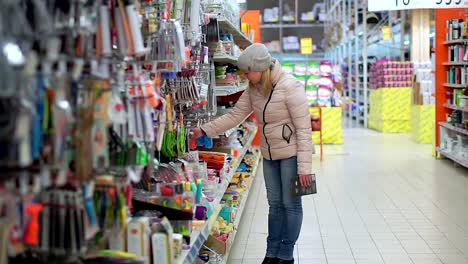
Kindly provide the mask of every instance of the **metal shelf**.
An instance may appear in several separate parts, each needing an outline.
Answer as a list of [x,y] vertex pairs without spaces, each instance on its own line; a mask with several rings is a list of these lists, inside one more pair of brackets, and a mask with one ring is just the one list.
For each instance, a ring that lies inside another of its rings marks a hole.
[[306,55],[298,53],[289,52],[285,52],[271,51],[272,56],[277,59],[281,61],[305,62],[308,61],[318,61],[323,58],[324,54],[325,53],[319,52],[315,52],[315,50],[313,54],[308,54]]
[[229,242],[228,244],[229,246],[225,254],[221,263],[226,264],[228,261],[232,248],[234,245],[235,238],[237,234],[237,230],[238,230],[243,213],[246,207],[247,201],[250,194],[251,188],[254,180],[255,180],[257,172],[257,169],[259,165],[261,159],[261,155],[259,153],[258,155],[256,163],[255,161],[256,167],[255,165],[254,169],[251,174],[250,180],[248,184],[247,189],[244,193],[241,194],[241,203],[237,210],[237,213],[233,225],[234,223],[234,231],[229,237]]
[[446,41],[442,43],[445,45],[451,45],[460,44],[467,43],[468,41],[468,39],[458,39],[460,40],[456,40]]
[[216,62],[223,63],[227,63],[236,64],[238,59],[237,57],[225,54],[216,54],[213,56],[213,60]]
[[462,89],[468,87],[468,85],[466,84],[464,85],[460,84],[456,84],[444,83],[444,86],[447,87]]
[[238,85],[232,85],[222,86],[220,85],[215,87],[216,96],[226,96],[230,95],[246,90],[248,86],[248,82],[245,82]]
[[437,151],[444,156],[465,167],[468,168],[468,161],[464,160],[445,150],[440,148],[437,148]]
[[324,24],[322,23],[304,23],[290,24],[286,24],[282,23],[284,24],[262,24],[260,27],[264,29],[270,29],[289,28],[323,28]]
[[220,28],[220,31],[224,33],[228,33],[232,34],[234,38],[234,42],[241,48],[245,48],[252,44],[253,42],[241,31],[231,22],[225,18],[223,17],[219,17],[218,20],[218,24]]
[[448,123],[444,122],[440,122],[439,125],[448,129],[468,136],[468,130],[456,127]]
[[460,107],[455,105],[449,104],[445,103],[447,104],[444,104],[444,107],[455,110],[463,111],[464,112],[468,112],[468,107]]
[[204,226],[192,232],[191,237],[190,249],[183,251],[181,256],[174,262],[177,264],[189,264],[194,263],[197,255],[200,250],[207,239],[214,224],[222,208],[221,204],[221,200],[224,194],[224,193],[238,168],[248,149],[251,145],[255,137],[256,131],[254,131],[248,135],[248,140],[242,150],[235,162],[231,167],[227,176],[223,178],[223,185],[218,189],[222,191],[212,204],[214,209],[212,214],[210,218],[206,221]]
[[445,66],[468,66],[468,62],[447,62],[442,64]]

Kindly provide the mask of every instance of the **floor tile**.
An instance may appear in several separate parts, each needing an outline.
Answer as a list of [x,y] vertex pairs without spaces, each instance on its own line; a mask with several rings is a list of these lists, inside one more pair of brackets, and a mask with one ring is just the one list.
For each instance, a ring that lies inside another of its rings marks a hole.
[[468,263],[468,259],[464,255],[460,254],[437,254],[437,256],[441,259],[442,263],[447,264],[466,264]]
[[244,258],[243,262],[241,263],[244,264],[258,264],[262,262],[263,260],[263,258],[254,259],[250,258]]
[[[319,161],[318,155],[314,155],[313,166],[314,171],[318,176],[318,194],[303,198],[304,216],[303,229],[298,240],[295,253],[296,263],[313,264],[383,264],[468,264],[468,214],[466,208],[468,197],[468,170],[453,166],[450,160],[438,160],[432,157],[432,146],[415,144],[407,134],[383,134],[365,129],[352,127],[344,129],[344,145],[324,145],[324,161]],[[259,264],[263,259],[266,247],[268,206],[262,171],[259,170],[246,209],[231,256],[230,264],[244,263],[249,264]]]
[[385,263],[388,264],[397,264],[395,263],[402,264],[414,264],[408,255],[404,254],[382,254],[382,257]]
[[230,258],[236,259],[240,259],[242,260],[244,256],[247,244],[240,244],[236,243],[238,244],[234,244],[231,250],[230,254]]
[[325,258],[321,259],[322,258],[316,259],[317,258],[311,259],[304,259],[300,258],[297,262],[299,264],[328,264],[326,259]]
[[441,260],[439,258],[436,254],[411,254],[409,255],[414,264],[442,264]]

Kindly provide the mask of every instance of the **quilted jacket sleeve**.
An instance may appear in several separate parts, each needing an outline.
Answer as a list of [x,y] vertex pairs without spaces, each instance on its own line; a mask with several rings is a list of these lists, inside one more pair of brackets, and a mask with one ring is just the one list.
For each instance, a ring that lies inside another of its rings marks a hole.
[[213,137],[218,135],[232,128],[237,126],[245,120],[252,112],[252,107],[250,101],[250,92],[247,88],[243,93],[237,102],[232,110],[226,114],[202,126],[201,129],[206,133],[208,137]]
[[290,88],[292,91],[287,94],[286,104],[296,130],[297,146],[298,172],[299,175],[307,175],[312,173],[312,155],[314,151],[314,146],[312,140],[312,136],[310,116],[304,87],[296,80],[292,80]]

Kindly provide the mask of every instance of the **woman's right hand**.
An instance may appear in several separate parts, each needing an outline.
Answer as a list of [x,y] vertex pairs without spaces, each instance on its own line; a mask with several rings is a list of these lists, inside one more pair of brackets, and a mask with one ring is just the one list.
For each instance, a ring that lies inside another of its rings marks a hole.
[[203,133],[201,129],[199,128],[191,128],[190,131],[190,137],[192,137],[196,139],[197,139],[203,136]]

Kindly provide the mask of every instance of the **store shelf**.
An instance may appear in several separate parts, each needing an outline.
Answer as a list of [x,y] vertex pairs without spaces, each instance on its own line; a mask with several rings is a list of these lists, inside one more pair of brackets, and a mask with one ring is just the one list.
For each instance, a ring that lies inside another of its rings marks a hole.
[[248,83],[246,82],[238,85],[224,86],[215,86],[216,96],[226,96],[230,95],[246,90],[248,86]]
[[232,248],[234,245],[234,243],[243,213],[246,207],[248,198],[249,197],[252,185],[256,177],[258,167],[261,159],[261,155],[259,154],[258,154],[256,162],[256,167],[255,165],[253,172],[252,170],[251,178],[248,184],[247,189],[242,195],[241,200],[236,217],[233,223],[234,227],[234,232],[229,236],[228,243],[229,246],[221,262],[223,264],[227,264]]
[[468,39],[458,39],[460,40],[456,40],[446,41],[442,43],[445,45],[449,45],[462,44],[468,42]]
[[295,52],[286,52],[270,51],[273,57],[281,61],[303,62],[314,60],[322,59],[324,55],[324,53],[320,52],[315,52],[312,54],[302,54]]
[[445,66],[468,66],[468,62],[447,62],[442,64]]
[[460,107],[455,105],[449,104],[444,104],[444,107],[455,110],[458,110],[464,112],[468,112],[468,107]]
[[234,38],[234,42],[241,48],[245,48],[252,44],[253,42],[231,22],[225,18],[223,17],[219,17],[218,20],[218,24],[220,28],[220,31],[224,33],[228,33],[232,34]]
[[222,63],[227,63],[236,64],[238,59],[237,57],[229,55],[224,54],[224,55],[219,54],[215,54],[213,57],[213,59],[215,62]]
[[468,161],[464,160],[447,151],[442,149],[440,148],[441,147],[437,148],[437,151],[444,156],[465,167],[468,168]]
[[468,130],[456,127],[448,123],[444,122],[440,122],[439,124],[443,127],[447,128],[448,129],[468,136]]
[[456,84],[444,83],[445,88],[446,87],[455,88],[462,89],[468,87],[468,85],[464,84],[465,85],[460,84]]
[[191,235],[191,242],[189,250],[184,250],[179,258],[174,262],[177,264],[189,264],[194,263],[197,256],[205,241],[206,241],[222,207],[221,202],[222,197],[239,166],[252,143],[255,137],[257,131],[255,130],[248,135],[248,139],[246,143],[242,149],[238,157],[235,161],[231,166],[228,174],[222,180],[222,186],[219,187],[220,192],[218,196],[212,203],[213,208],[215,208],[212,215],[206,222],[204,226],[200,228],[193,231]]
[[263,29],[270,29],[289,28],[321,28],[325,25],[321,23],[298,23],[296,24],[262,24],[261,27]]

